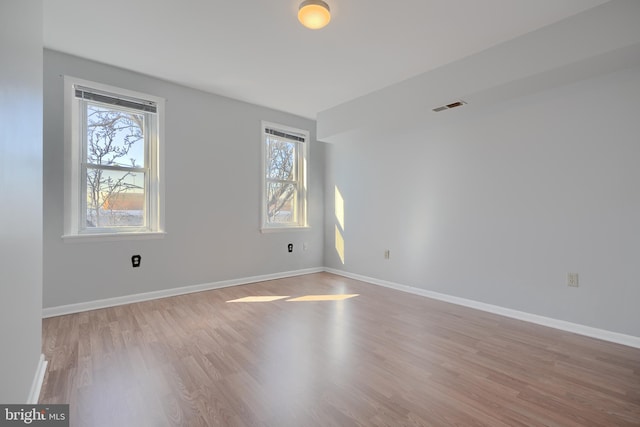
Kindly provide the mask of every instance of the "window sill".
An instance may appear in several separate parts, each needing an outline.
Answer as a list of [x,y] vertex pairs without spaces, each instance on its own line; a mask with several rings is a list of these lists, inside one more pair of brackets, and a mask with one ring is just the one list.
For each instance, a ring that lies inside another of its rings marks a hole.
[[307,230],[311,228],[311,227],[307,225],[305,226],[293,226],[271,227],[261,227],[260,230],[261,233],[270,233],[277,232],[290,231],[303,230]]
[[132,233],[105,233],[85,234],[63,235],[62,238],[65,243],[82,243],[87,242],[110,241],[141,240],[163,239],[167,233],[165,232],[134,232]]

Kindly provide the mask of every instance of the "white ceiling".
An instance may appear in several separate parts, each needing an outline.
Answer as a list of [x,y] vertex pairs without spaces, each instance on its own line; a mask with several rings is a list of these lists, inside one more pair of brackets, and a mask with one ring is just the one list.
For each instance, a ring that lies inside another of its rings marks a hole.
[[48,48],[106,63],[221,95],[315,119],[318,113],[356,98],[466,57],[604,3],[610,0],[327,0],[332,10],[332,21],[326,28],[316,31],[305,29],[298,23],[296,15],[300,0],[108,0],[46,0],[44,4],[44,45]]

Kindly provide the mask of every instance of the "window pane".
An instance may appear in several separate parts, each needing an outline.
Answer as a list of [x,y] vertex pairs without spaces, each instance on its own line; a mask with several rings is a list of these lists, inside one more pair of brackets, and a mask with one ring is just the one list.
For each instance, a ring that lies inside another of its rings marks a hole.
[[87,121],[86,126],[87,136],[86,141],[87,163],[94,164],[133,167],[145,167],[144,119],[144,114],[137,114],[111,107],[107,107],[90,103],[87,103]]
[[293,223],[297,222],[297,211],[296,207],[297,201],[297,185],[290,183],[277,183],[269,182],[267,185],[267,223]]
[[87,209],[86,228],[111,227],[126,227],[130,226],[139,227],[145,226],[145,205],[146,201],[145,194],[145,174],[125,171],[116,171],[87,168]]
[[267,146],[266,173],[267,179],[274,179],[292,181],[296,181],[296,152],[297,144],[271,136],[266,136],[266,142]]

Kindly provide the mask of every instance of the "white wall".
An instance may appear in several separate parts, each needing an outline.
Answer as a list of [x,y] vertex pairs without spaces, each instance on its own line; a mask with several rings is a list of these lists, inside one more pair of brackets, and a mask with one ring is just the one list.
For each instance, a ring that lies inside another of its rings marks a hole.
[[[57,52],[44,50],[44,156],[44,216],[44,308],[180,287],[323,266],[323,194],[324,144],[315,142],[315,122],[288,114],[206,93]],[[64,147],[63,74],[166,98],[166,226],[167,236],[162,240],[68,243],[63,242],[63,204]],[[259,230],[261,120],[311,130],[311,143],[309,173],[309,230],[262,234]],[[134,254],[142,254],[142,266],[136,270],[131,267],[130,257]],[[290,241],[295,245],[294,254],[288,254],[285,248]],[[309,250],[301,250],[306,241]]]
[[23,1],[3,1],[0,5],[0,113],[0,198],[2,205],[0,217],[0,403],[26,403],[41,353],[42,261],[42,3],[38,0]]
[[[381,135],[367,129],[346,136],[326,148],[325,264],[331,268],[625,334],[640,336],[640,246],[637,241],[640,234],[640,125],[638,103],[640,96],[640,68],[630,68],[491,106],[477,108],[471,105],[437,114],[449,114],[445,124],[415,125]],[[335,223],[334,188],[338,188],[344,199],[345,265],[341,263],[334,246]],[[566,287],[566,272],[580,273],[580,288]],[[390,260],[383,260],[384,249],[391,249]]]

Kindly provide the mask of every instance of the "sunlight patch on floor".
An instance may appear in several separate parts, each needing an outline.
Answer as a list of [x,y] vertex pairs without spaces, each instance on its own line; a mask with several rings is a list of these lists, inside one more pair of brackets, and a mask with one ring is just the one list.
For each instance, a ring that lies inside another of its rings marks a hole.
[[300,297],[291,298],[288,296],[249,296],[237,299],[226,301],[227,303],[248,302],[268,302],[290,298],[285,301],[290,302],[319,301],[340,301],[359,296],[359,294],[327,294],[323,295],[308,295]]
[[289,299],[286,301],[290,302],[311,301],[339,301],[359,296],[359,294],[338,294],[336,295],[310,295]]
[[230,302],[268,302],[285,299],[285,298],[289,298],[289,296],[249,296],[247,297],[240,298],[238,299],[226,301],[229,303]]

